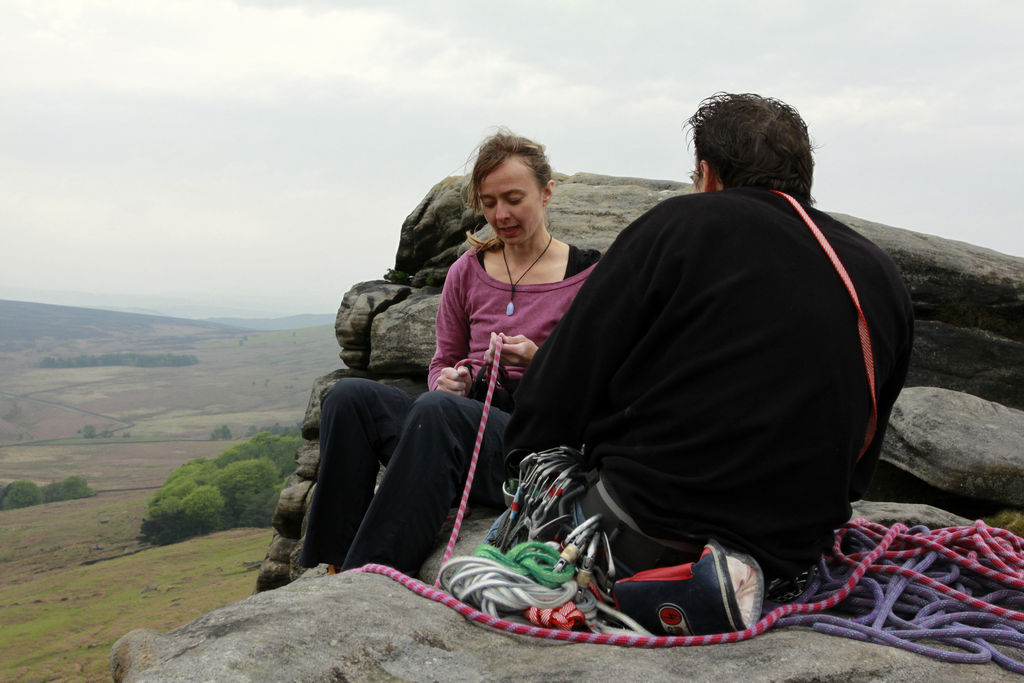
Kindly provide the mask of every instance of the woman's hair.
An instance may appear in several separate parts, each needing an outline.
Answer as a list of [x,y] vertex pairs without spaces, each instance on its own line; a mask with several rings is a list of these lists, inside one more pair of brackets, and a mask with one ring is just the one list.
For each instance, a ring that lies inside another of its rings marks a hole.
[[718,176],[724,187],[760,186],[789,193],[808,201],[812,201],[810,193],[813,175],[812,147],[806,124],[796,109],[779,100],[754,94],[717,93],[701,102],[699,108],[688,121],[700,173],[699,161],[706,160]]
[[[497,132],[484,140],[478,147],[472,172],[466,190],[466,200],[470,207],[479,214],[483,209],[480,197],[480,187],[484,179],[508,158],[515,156],[520,158],[532,171],[539,188],[543,189],[552,179],[551,167],[546,155],[544,146],[524,137],[515,134],[507,128],[500,128]],[[467,230],[467,241],[481,252],[500,247],[502,242],[492,229],[486,240],[480,240]]]

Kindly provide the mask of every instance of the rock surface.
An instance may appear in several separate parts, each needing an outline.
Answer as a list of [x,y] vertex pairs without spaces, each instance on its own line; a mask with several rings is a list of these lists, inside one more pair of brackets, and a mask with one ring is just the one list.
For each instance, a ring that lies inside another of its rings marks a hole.
[[411,287],[391,284],[383,281],[373,281],[356,284],[344,296],[336,318],[335,327],[336,337],[342,349],[341,358],[349,368],[365,368],[370,356],[370,333],[371,323],[375,316],[385,311],[393,305],[402,301],[409,296],[412,291]]
[[[683,183],[580,173],[570,176],[555,174],[558,184],[548,208],[548,215],[552,231],[558,238],[584,248],[596,248],[603,252],[618,233],[636,218],[665,198],[689,191],[691,185]],[[441,285],[449,267],[466,248],[465,233],[478,231],[485,226],[484,218],[474,215],[463,200],[467,177],[445,179],[433,187],[420,204],[403,223],[396,261],[395,270],[409,276],[414,286]]]
[[[920,317],[927,318],[958,313],[978,319],[971,326],[992,329],[1006,337],[1005,327],[1024,335],[1024,259],[961,242],[872,222],[836,212],[834,216],[881,246],[899,266]],[[552,232],[562,240],[604,251],[622,229],[661,200],[691,191],[687,183],[577,173],[571,176],[557,175],[558,182],[548,210]],[[395,269],[407,275],[414,286],[441,285],[449,265],[466,249],[465,232],[485,225],[480,217],[474,217],[463,200],[466,178],[447,178],[433,188],[403,224]]]
[[435,288],[423,288],[414,295],[392,306],[373,319],[371,330],[371,348],[368,370],[384,375],[424,375],[436,349],[434,330],[436,317],[440,301],[440,292]]
[[1024,506],[1024,412],[967,394],[934,387],[905,388],[894,406],[884,444],[883,459],[937,488],[964,496],[1020,507]]
[[910,292],[918,314],[928,317],[944,309],[957,308],[965,311],[984,312],[994,320],[1019,328],[1024,318],[1024,258],[1007,255],[988,249],[931,235],[900,229],[842,214],[831,214],[839,220],[873,241],[890,255],[899,267]]
[[1024,343],[1004,338],[982,330],[959,328],[944,322],[918,320],[915,325],[915,338],[910,370],[906,386],[934,386],[967,393],[1017,409],[1024,409]]
[[[110,658],[114,681],[345,681],[382,680],[435,681],[611,680],[766,681],[916,681],[939,680],[1004,681],[1011,676],[994,664],[977,665],[944,663],[896,649],[825,635],[801,628],[779,629],[745,642],[724,645],[650,650],[581,644],[560,644],[501,633],[470,623],[448,608],[417,595],[392,580],[378,575],[346,574],[320,577],[314,572],[284,587],[214,610],[191,623],[166,634],[145,630],[131,631],[114,644]],[[932,507],[858,503],[853,514],[886,524],[891,518],[933,527],[967,523]],[[471,517],[455,553],[466,554],[485,534],[491,515]],[[433,567],[424,566],[425,583],[432,583]]]
[[468,180],[467,176],[446,178],[433,187],[402,224],[399,247],[396,256],[395,269],[396,275],[415,276],[411,283],[417,287],[442,283],[449,264],[454,262],[463,248],[466,232],[475,232],[485,224],[484,219],[468,208],[464,196]]

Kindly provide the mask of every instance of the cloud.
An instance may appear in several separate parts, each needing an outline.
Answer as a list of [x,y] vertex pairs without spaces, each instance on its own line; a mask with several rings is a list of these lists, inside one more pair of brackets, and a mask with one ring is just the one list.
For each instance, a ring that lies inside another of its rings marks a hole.
[[9,6],[0,14],[6,44],[1,53],[32,65],[28,70],[6,70],[0,85],[7,90],[82,89],[129,93],[137,97],[278,101],[298,95],[303,98],[332,97],[334,88],[360,100],[419,97],[456,103],[477,100],[482,89],[500,84],[501,97],[512,102],[552,95],[552,103],[569,98],[584,105],[595,96],[596,89],[567,82],[550,72],[519,62],[502,49],[473,36],[457,35],[450,26],[415,24],[394,10],[340,7],[314,13],[300,7],[243,7],[227,0],[178,0],[159,2],[117,3],[58,2],[41,4],[29,2]]
[[154,96],[181,96],[264,99],[279,94],[284,85],[297,81],[312,85],[339,80],[372,85],[388,81],[388,67],[376,55],[392,36],[401,39],[406,31],[397,17],[384,11],[340,9],[315,17],[299,9],[244,9],[226,0],[176,0],[172,2],[104,3],[67,2],[19,4],[20,12],[9,6],[5,12],[6,33],[12,37],[4,51],[27,58],[34,67],[4,76],[6,86],[57,88],[95,88]]
[[297,310],[333,310],[350,283],[377,277],[392,263],[401,222],[436,181],[460,171],[475,144],[496,125],[505,124],[546,144],[556,170],[684,179],[693,162],[681,126],[702,98],[719,90],[764,92],[798,106],[819,146],[815,193],[822,207],[1024,254],[1014,180],[1024,145],[1020,122],[1024,117],[1024,53],[1017,46],[1024,23],[1024,6],[1014,2],[849,4],[788,1],[691,6],[665,0],[637,0],[626,5],[608,0],[537,0],[489,5],[451,0],[293,1],[275,0],[56,0],[0,3],[0,61],[19,67],[0,70],[0,223],[5,243],[25,256],[0,275],[5,284],[24,282],[105,291],[202,292],[296,303]]

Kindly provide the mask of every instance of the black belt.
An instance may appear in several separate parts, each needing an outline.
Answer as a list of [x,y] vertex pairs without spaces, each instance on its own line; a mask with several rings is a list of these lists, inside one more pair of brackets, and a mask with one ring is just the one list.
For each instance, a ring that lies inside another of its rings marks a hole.
[[614,558],[635,572],[658,567],[678,565],[699,560],[703,547],[683,541],[653,538],[643,533],[629,514],[616,502],[599,478],[580,499],[580,506],[586,518],[601,513],[601,529],[608,535]]

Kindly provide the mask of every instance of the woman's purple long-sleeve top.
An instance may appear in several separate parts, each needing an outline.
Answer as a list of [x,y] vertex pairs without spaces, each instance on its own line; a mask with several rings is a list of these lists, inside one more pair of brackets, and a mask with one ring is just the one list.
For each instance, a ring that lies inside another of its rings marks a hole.
[[[453,264],[447,274],[436,319],[436,350],[429,367],[428,386],[434,391],[441,370],[467,358],[482,360],[489,344],[491,332],[525,336],[539,346],[545,341],[568,308],[593,268],[589,267],[573,276],[554,283],[516,285],[514,297],[514,312],[510,317],[506,312],[512,289],[509,283],[492,278],[479,263],[475,249],[470,249]],[[522,375],[524,367],[507,367],[509,378],[518,380]]]

